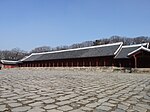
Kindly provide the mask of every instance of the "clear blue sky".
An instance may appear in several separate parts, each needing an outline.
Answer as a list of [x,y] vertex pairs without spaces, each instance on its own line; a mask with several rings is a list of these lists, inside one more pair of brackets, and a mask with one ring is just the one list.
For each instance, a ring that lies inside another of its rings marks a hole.
[[150,36],[150,0],[0,0],[0,49],[11,49],[17,47],[24,50],[29,51],[35,47],[44,46],[44,45],[53,47],[63,45],[69,45],[85,41],[94,40],[101,38],[109,37],[115,35],[130,37],[143,36]]

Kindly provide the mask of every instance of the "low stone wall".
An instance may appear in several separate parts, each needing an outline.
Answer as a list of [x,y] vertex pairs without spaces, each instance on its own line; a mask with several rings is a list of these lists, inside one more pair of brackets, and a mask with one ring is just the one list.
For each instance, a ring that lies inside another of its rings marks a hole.
[[133,68],[132,71],[136,73],[149,73],[150,75],[150,68]]
[[115,73],[116,71],[119,72],[132,73],[150,73],[150,68],[126,68],[118,67],[114,67],[113,70]]
[[42,69],[47,70],[55,70],[62,71],[66,70],[73,71],[88,71],[86,72],[90,71],[94,71],[109,72],[113,72],[113,67],[22,67],[18,68],[15,69],[29,69],[40,70],[40,69],[44,70]]
[[105,72],[117,72],[124,73],[122,72],[127,73],[150,73],[150,68],[130,68],[116,67],[18,67],[16,68],[7,68],[10,69],[21,69],[26,70],[24,69],[37,70],[50,70],[65,71],[65,70],[69,71],[67,70],[72,71],[88,71],[86,72],[90,71]]

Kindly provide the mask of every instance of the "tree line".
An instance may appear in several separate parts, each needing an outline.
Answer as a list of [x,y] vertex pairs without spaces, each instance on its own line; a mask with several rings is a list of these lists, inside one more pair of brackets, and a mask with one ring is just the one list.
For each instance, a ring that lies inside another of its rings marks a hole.
[[25,56],[29,54],[25,51],[21,50],[18,48],[14,48],[11,50],[0,50],[0,60],[15,60],[13,61],[18,60],[19,60],[23,58]]
[[94,45],[108,44],[111,43],[119,42],[123,42],[124,45],[130,45],[137,44],[146,43],[150,43],[150,37],[142,36],[133,38],[125,37],[117,36],[113,36],[109,38],[107,38],[96,40],[94,41]]
[[109,38],[102,38],[97,40],[91,41],[87,41],[80,43],[76,43],[69,46],[66,45],[62,46],[53,47],[47,46],[43,46],[35,48],[28,52],[26,51],[20,50],[19,48],[15,48],[11,50],[0,50],[0,61],[1,59],[10,60],[19,60],[28,55],[32,53],[46,52],[62,50],[77,48],[87,47],[92,46],[106,44],[118,42],[123,42],[125,46],[126,45],[130,45],[144,43],[150,43],[150,37],[142,36],[133,38],[117,36],[113,36]]

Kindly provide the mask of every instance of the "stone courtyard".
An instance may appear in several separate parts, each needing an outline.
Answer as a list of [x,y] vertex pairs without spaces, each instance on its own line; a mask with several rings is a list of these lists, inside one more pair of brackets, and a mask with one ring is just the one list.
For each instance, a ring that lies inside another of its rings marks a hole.
[[104,72],[87,70],[76,70],[46,69],[18,69],[0,70],[0,112],[150,112],[150,74],[146,73],[132,73],[110,72]]

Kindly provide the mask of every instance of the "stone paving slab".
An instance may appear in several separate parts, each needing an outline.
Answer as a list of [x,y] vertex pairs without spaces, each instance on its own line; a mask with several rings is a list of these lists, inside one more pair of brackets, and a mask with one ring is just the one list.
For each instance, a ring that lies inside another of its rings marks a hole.
[[64,70],[50,69],[33,69],[17,69],[1,70],[0,73],[0,112],[60,112],[150,112],[150,74],[138,73],[139,74],[133,73],[122,73],[112,72],[112,73],[96,71],[87,71],[85,70],[73,71],[62,69]]

